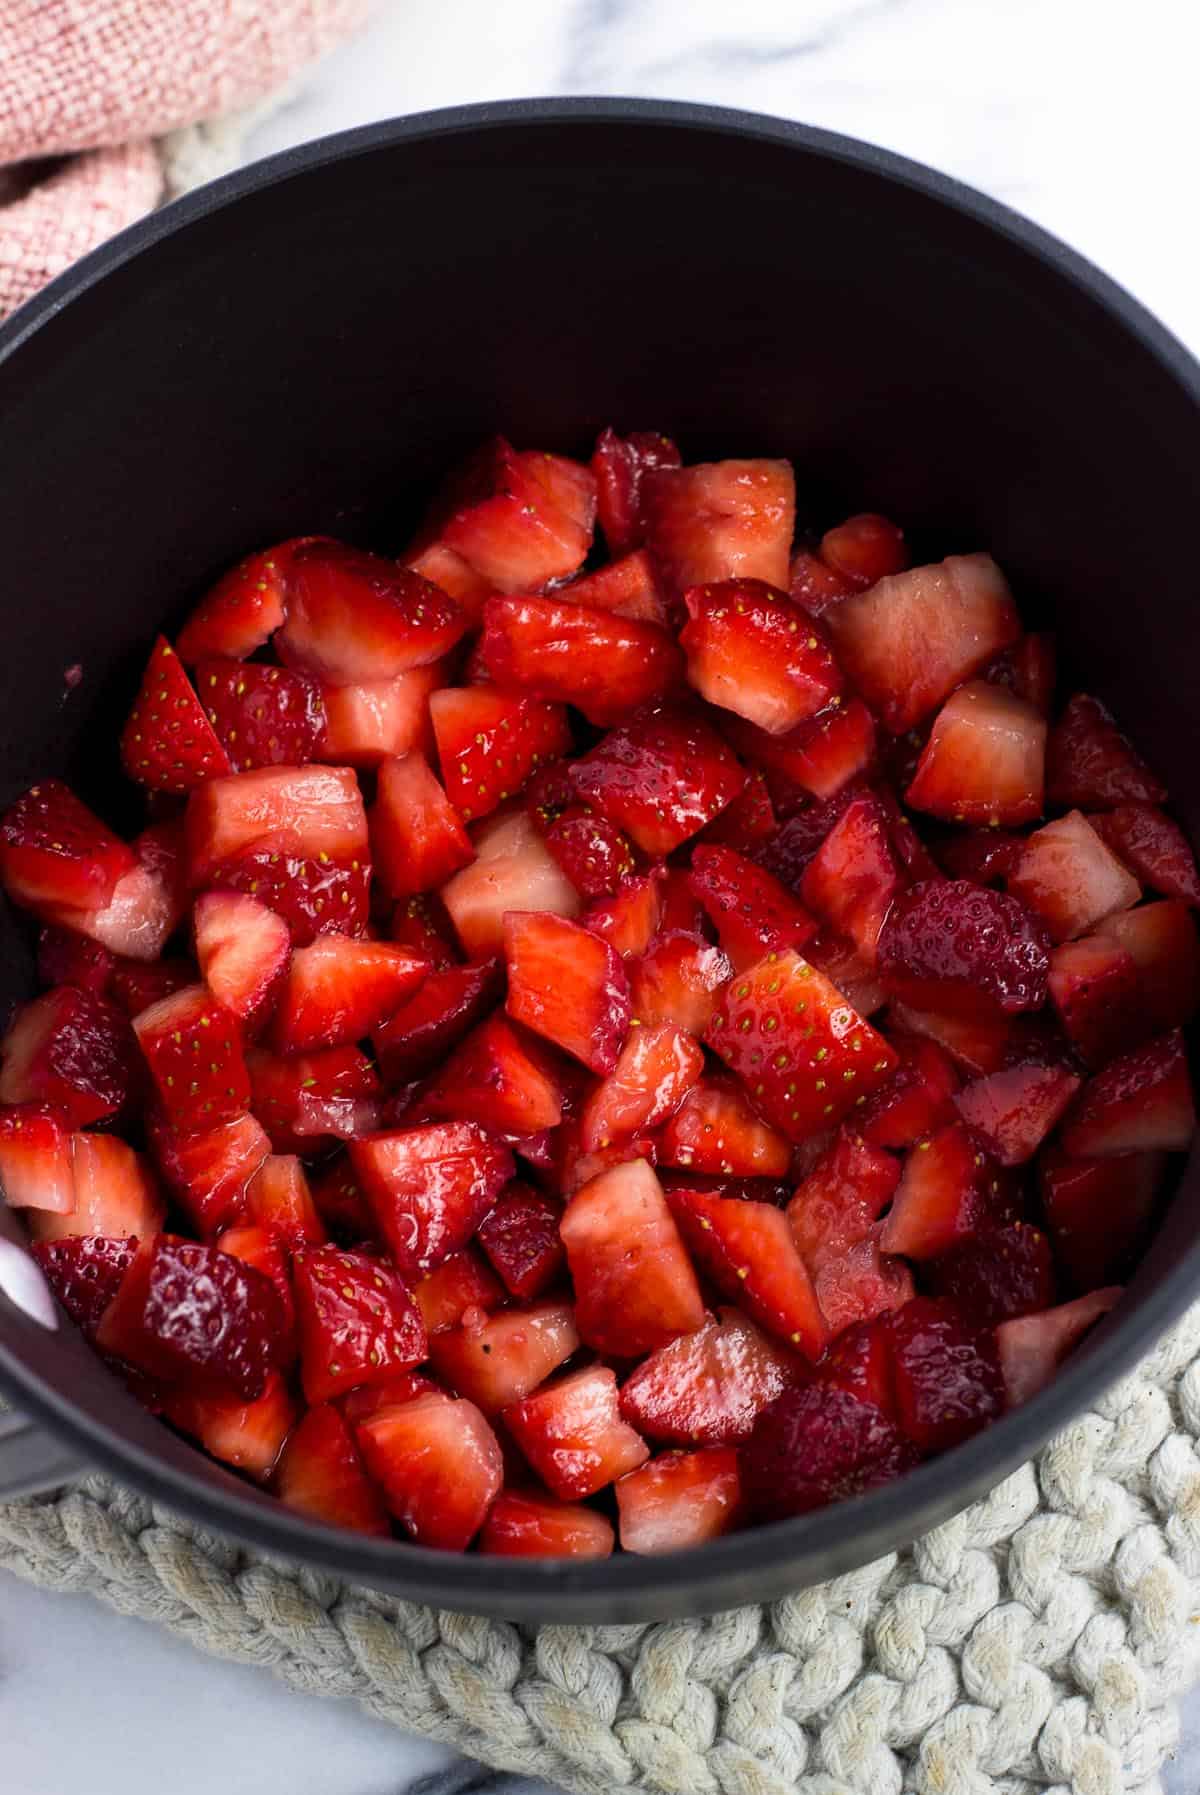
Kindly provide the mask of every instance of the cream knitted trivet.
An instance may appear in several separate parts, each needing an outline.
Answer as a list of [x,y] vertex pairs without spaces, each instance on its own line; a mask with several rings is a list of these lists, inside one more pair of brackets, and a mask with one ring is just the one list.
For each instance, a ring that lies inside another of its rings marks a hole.
[[35,1583],[98,1595],[122,1612],[156,1620],[208,1652],[270,1668],[307,1693],[356,1697],[370,1713],[501,1768],[543,1777],[581,1795],[1124,1795],[1151,1795],[1178,1732],[1173,1699],[1200,1676],[1200,1306],[1125,1381],[992,1494],[903,1553],[775,1603],[700,1620],[595,1628],[514,1625],[434,1611],[245,1551],[98,1477],[51,1497],[0,1506],[0,1564]]

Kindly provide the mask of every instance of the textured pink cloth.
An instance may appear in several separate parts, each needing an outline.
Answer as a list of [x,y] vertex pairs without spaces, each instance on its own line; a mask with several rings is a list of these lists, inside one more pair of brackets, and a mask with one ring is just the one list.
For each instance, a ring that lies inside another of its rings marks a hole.
[[73,160],[20,183],[26,189],[0,208],[0,316],[5,315],[80,255],[154,207],[164,191],[160,161],[151,140],[159,134],[250,103],[284,82],[306,61],[330,48],[363,18],[370,0],[0,0],[0,167],[70,154]]

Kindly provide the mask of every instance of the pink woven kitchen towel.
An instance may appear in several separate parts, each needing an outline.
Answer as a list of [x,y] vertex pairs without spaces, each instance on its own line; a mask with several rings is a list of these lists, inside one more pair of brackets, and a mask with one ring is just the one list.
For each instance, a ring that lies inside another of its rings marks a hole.
[[364,17],[371,0],[0,0],[0,317],[6,315],[71,262],[154,207],[165,192],[158,136],[250,104],[286,83],[302,64],[330,48]]

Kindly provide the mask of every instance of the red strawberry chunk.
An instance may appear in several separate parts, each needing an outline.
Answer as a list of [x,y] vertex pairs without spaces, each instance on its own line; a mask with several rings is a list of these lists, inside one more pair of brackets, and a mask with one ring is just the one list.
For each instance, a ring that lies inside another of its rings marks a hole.
[[308,1410],[287,1440],[276,1476],[276,1491],[283,1502],[292,1509],[331,1526],[346,1528],[376,1536],[386,1536],[390,1530],[380,1494],[367,1476],[349,1427],[335,1406],[324,1404]]
[[196,606],[179,637],[176,649],[184,662],[191,666],[208,657],[219,656],[242,660],[264,645],[285,620],[288,566],[296,549],[314,539],[300,536],[249,555],[229,570]]
[[294,946],[305,946],[327,931],[357,936],[365,933],[368,917],[370,866],[365,859],[308,858],[265,847],[252,849],[227,860],[213,870],[210,881],[217,887],[246,893],[280,915],[287,924]]
[[1020,857],[1008,880],[1008,889],[1042,920],[1054,941],[1059,942],[1079,936],[1113,913],[1136,904],[1141,896],[1140,885],[1115,856],[1084,816],[1076,810],[1043,826],[1027,839]]
[[61,1214],[71,1214],[77,1206],[72,1158],[71,1117],[63,1110],[46,1103],[27,1102],[0,1107],[0,1194],[11,1209],[28,1207]]
[[829,832],[805,871],[799,888],[805,901],[836,933],[852,942],[869,965],[875,962],[880,931],[902,881],[891,847],[886,814],[878,800],[869,793],[853,799]]
[[185,794],[208,779],[230,773],[233,768],[223,745],[215,733],[177,654],[162,636],[158,636],[139,693],[121,738],[122,761],[130,777],[151,790]]
[[992,1219],[1004,1219],[1008,1191],[991,1160],[963,1122],[955,1122],[913,1148],[906,1157],[894,1201],[883,1226],[880,1242],[883,1251],[922,1261],[942,1255],[974,1235]]
[[1163,900],[1111,915],[1098,925],[1097,935],[1116,944],[1132,957],[1137,973],[1142,1033],[1163,1032],[1190,1022],[1200,1006],[1200,940],[1193,915],[1180,900]]
[[280,1052],[292,1054],[339,1046],[364,1038],[410,997],[427,976],[428,963],[393,944],[329,934],[294,952],[277,1001],[272,1028],[273,1043]]
[[354,1171],[375,1214],[398,1270],[406,1277],[429,1270],[465,1245],[514,1171],[510,1151],[473,1123],[460,1121],[383,1133],[351,1144],[350,1153]]
[[765,777],[760,770],[754,769],[748,773],[744,790],[703,830],[701,839],[706,843],[728,847],[743,856],[753,856],[775,835],[778,825]]
[[302,1246],[325,1244],[326,1233],[300,1159],[291,1155],[271,1155],[263,1162],[250,1183],[247,1194],[247,1216],[252,1223],[262,1227],[293,1251]]
[[372,1383],[424,1360],[428,1346],[422,1316],[400,1276],[383,1261],[327,1245],[302,1249],[292,1258],[301,1349],[301,1371],[305,1397],[310,1404],[326,1401],[358,1385]]
[[421,1546],[463,1551],[478,1531],[502,1483],[503,1459],[495,1434],[474,1405],[435,1394],[381,1410],[358,1425],[356,1436],[370,1475],[381,1485],[388,1508]]
[[321,688],[321,705],[324,721],[319,740],[304,759],[317,759],[336,765],[373,768],[390,756],[399,756],[414,750],[430,756],[434,747],[430,716],[430,696],[444,684],[443,666],[437,663],[413,668],[390,679],[372,680],[349,686],[327,685]]
[[738,795],[745,783],[745,772],[709,724],[697,715],[677,708],[645,714],[625,727],[613,730],[588,754],[571,765],[571,777],[576,793],[624,832],[648,855],[665,856],[707,825]]
[[393,910],[389,933],[392,940],[428,960],[435,971],[442,971],[457,965],[460,959],[452,925],[440,899],[431,894],[416,894],[399,902]]
[[700,845],[693,852],[689,885],[705,908],[717,930],[722,945],[737,968],[752,964],[766,953],[802,946],[817,930],[813,917],[771,874],[728,847]]
[[631,1032],[612,1073],[591,1093],[582,1117],[582,1141],[585,1151],[591,1152],[660,1125],[673,1115],[704,1071],[703,1052],[692,1036],[670,1023],[637,1026]]
[[1057,672],[1057,653],[1054,636],[1044,633],[1026,634],[995,659],[986,670],[984,677],[994,684],[1007,688],[1047,718],[1052,712]]
[[646,539],[642,503],[642,489],[645,476],[658,467],[680,467],[681,459],[677,446],[667,436],[654,432],[634,432],[624,438],[619,436],[608,426],[598,437],[590,467],[596,481],[599,520],[611,557],[621,556],[638,547]]
[[633,620],[668,628],[670,619],[651,557],[644,549],[639,549],[589,573],[576,578],[559,591],[570,602],[598,610],[610,611]]
[[417,1075],[424,1067],[435,1063],[499,1002],[504,989],[501,963],[495,959],[434,971],[397,1009],[371,1032],[372,1045],[385,1080],[394,1085]]
[[206,660],[196,670],[196,688],[233,771],[273,765],[299,765],[311,760],[325,728],[325,713],[319,683],[304,674],[277,667],[232,660]]
[[836,1125],[862,1097],[869,1096],[895,1068],[898,1055],[847,1003],[842,993],[798,954],[791,952],[769,956],[730,982],[704,1036],[707,1043],[742,1080],[762,1114],[791,1141],[797,1141]]
[[602,1515],[583,1504],[565,1503],[555,1499],[504,1489],[492,1505],[477,1544],[481,1554],[536,1558],[590,1559],[610,1557],[615,1542],[612,1524]]
[[492,583],[477,572],[454,550],[438,540],[426,540],[423,546],[411,548],[400,560],[401,565],[410,569],[440,588],[457,602],[472,626],[478,623],[484,599],[494,590]]
[[235,1395],[249,1402],[262,1395],[281,1354],[284,1318],[279,1296],[266,1276],[220,1250],[168,1235],[159,1235],[142,1243],[97,1331],[98,1345],[140,1369],[198,1394]]
[[679,638],[687,658],[687,681],[709,702],[731,711],[778,737],[821,711],[842,688],[842,678],[820,626],[782,593],[758,580],[733,580],[690,588],[684,595],[689,618]]
[[478,819],[520,791],[539,765],[567,751],[572,739],[563,706],[518,696],[487,684],[445,689],[434,694],[429,706],[445,790],[464,820]]
[[760,1519],[775,1519],[805,1513],[857,1495],[899,1477],[917,1462],[917,1455],[882,1411],[842,1389],[816,1381],[801,1389],[786,1391],[760,1415],[750,1438],[738,1452],[743,1495],[751,1512]]
[[737,1453],[733,1449],[717,1447],[693,1452],[667,1452],[621,1478],[615,1486],[622,1549],[644,1555],[695,1547],[732,1530],[741,1518],[741,1496]]
[[1024,847],[1025,838],[1015,832],[996,829],[981,829],[951,836],[936,845],[938,864],[951,880],[967,880],[986,886],[1000,885],[1016,867]]
[[297,1356],[295,1302],[287,1253],[277,1237],[266,1227],[247,1224],[227,1228],[218,1235],[215,1244],[219,1250],[258,1270],[270,1280],[280,1300],[283,1318],[279,1363],[291,1365]]
[[1037,1314],[1029,1314],[1005,1321],[996,1329],[996,1343],[1005,1389],[1007,1406],[1013,1408],[1025,1402],[1051,1381],[1056,1371],[1077,1344],[1118,1303],[1124,1292],[1120,1285],[1104,1288]]
[[1003,1166],[1021,1165],[1029,1161],[1065,1112],[1082,1082],[1079,1076],[1064,1067],[1017,1064],[977,1079],[956,1094],[954,1102],[961,1117],[981,1140],[994,1158]]
[[985,1017],[941,1013],[937,1011],[916,1009],[893,1001],[888,1008],[888,1018],[893,1028],[934,1043],[942,1048],[958,1066],[973,1076],[996,1070],[1003,1064],[1014,1025],[1011,1019],[1001,1014]]
[[512,1296],[529,1302],[555,1281],[565,1264],[565,1252],[559,1232],[562,1209],[546,1195],[517,1180],[508,1186],[480,1225],[477,1236],[479,1244]]
[[[602,1077],[612,1073],[630,1023],[630,986],[618,953],[597,936],[564,919],[546,914],[511,911],[505,918],[505,950],[508,972],[507,1011],[513,1018],[565,1050]],[[534,1127],[554,1125],[543,1121]]]
[[209,781],[190,798],[186,820],[186,834],[189,880],[193,888],[205,886],[221,870],[223,883],[229,883],[222,864],[252,849],[268,849],[278,855],[346,862],[367,860],[367,827],[361,794],[354,773],[348,768],[307,766],[260,769]]
[[572,918],[580,911],[580,896],[544,843],[528,813],[520,812],[490,821],[474,840],[476,860],[457,874],[443,887],[441,895],[465,953],[479,959],[503,950],[505,915],[510,910],[540,911]]
[[662,1189],[648,1163],[639,1159],[613,1167],[574,1192],[560,1225],[576,1297],[576,1320],[582,1340],[597,1350],[626,1358],[655,1348],[680,1334],[692,1332],[704,1323],[705,1314],[697,1281]]
[[1042,924],[1015,896],[1000,894],[965,881],[922,881],[897,897],[879,935],[879,970],[888,993],[906,1006],[987,1019],[1041,1007],[1046,998],[1049,963],[1049,944]]
[[655,1350],[634,1370],[621,1389],[621,1413],[643,1436],[680,1445],[721,1445],[735,1443],[748,1437],[758,1414],[784,1390],[805,1380],[805,1364],[733,1308],[706,1319],[702,1327]]
[[378,1243],[379,1235],[374,1216],[359,1185],[347,1156],[343,1154],[335,1158],[320,1175],[315,1177],[310,1188],[313,1204],[323,1224],[340,1243],[354,1245],[366,1242]]
[[536,1043],[516,1030],[500,1015],[483,1022],[464,1038],[421,1093],[422,1113],[451,1120],[465,1118],[505,1135],[523,1137],[557,1126],[562,1116],[564,1084],[549,1060],[539,1052]]
[[642,1158],[651,1166],[657,1164],[658,1140],[654,1135],[638,1135],[590,1153],[582,1150],[580,1123],[568,1120],[552,1136],[552,1157],[549,1169],[556,1187],[566,1198],[608,1171]]
[[849,1327],[866,1324],[905,1305],[916,1294],[912,1272],[903,1260],[881,1254],[876,1237],[860,1239],[840,1254],[826,1254],[814,1274],[814,1285],[818,1302],[830,1336],[835,1338]]
[[851,579],[824,561],[821,556],[806,549],[799,549],[790,560],[788,590],[792,599],[813,617],[820,617],[828,608],[861,588],[860,583]]
[[597,508],[597,485],[594,473],[584,462],[538,450],[527,450],[516,453],[515,460],[522,470],[532,478],[541,489],[545,499],[590,534],[595,523]]
[[532,1468],[555,1495],[568,1500],[589,1496],[647,1460],[650,1452],[641,1437],[620,1417],[615,1373],[596,1364],[547,1385],[505,1411],[505,1422]]
[[11,900],[48,921],[60,920],[59,911],[102,910],[111,900],[118,881],[137,866],[133,850],[120,840],[60,781],[52,778],[36,785],[9,807],[0,823],[0,877]]
[[353,1139],[377,1127],[379,1082],[373,1065],[359,1049],[349,1045],[306,1055],[278,1056],[256,1047],[247,1056],[255,1113],[267,1130],[276,1153],[313,1152],[326,1138]]
[[928,1454],[947,1450],[999,1417],[1004,1405],[1004,1388],[992,1330],[978,1330],[949,1303],[920,1296],[892,1314],[888,1320],[901,1431],[919,1450]]
[[1041,1230],[1019,1220],[1005,1227],[988,1231],[932,1263],[927,1270],[934,1294],[950,1299],[978,1327],[990,1326],[1052,1306],[1056,1299],[1054,1260],[1049,1240]]
[[415,752],[385,761],[379,769],[376,801],[370,812],[370,838],[375,871],[387,894],[397,898],[435,889],[474,858],[474,850],[459,815],[421,754]]
[[196,1439],[211,1456],[261,1482],[269,1479],[297,1414],[297,1407],[282,1377],[275,1371],[261,1397],[247,1403],[235,1396],[200,1396],[186,1393],[170,1394],[163,1408],[167,1418],[177,1428]]
[[820,559],[859,589],[866,588],[886,576],[902,572],[909,566],[909,554],[903,533],[898,526],[879,514],[859,513],[848,518],[841,524],[825,532],[820,545]]
[[80,1127],[116,1116],[128,1100],[135,1077],[135,1056],[129,1022],[122,1012],[104,999],[69,985],[51,990],[18,1010],[0,1044],[0,1104],[50,1103],[63,1111],[73,1126]]
[[660,1178],[665,1191],[685,1189],[698,1190],[724,1197],[771,1203],[778,1207],[784,1207],[790,1199],[795,1181],[794,1172],[780,1178],[747,1175],[739,1176],[686,1172],[665,1168]]
[[1050,957],[1049,994],[1063,1028],[1075,1048],[1090,1066],[1100,1067],[1145,1032],[1142,1027],[1137,968],[1132,956],[1116,941],[1102,936],[1090,936],[1055,947]]
[[788,1142],[758,1116],[742,1088],[729,1078],[702,1078],[690,1088],[673,1117],[662,1131],[658,1155],[660,1163],[696,1172],[735,1177],[777,1177],[785,1174],[791,1159]]
[[795,488],[792,467],[784,460],[732,460],[685,467],[665,467],[649,472],[641,482],[642,510],[648,544],[668,579],[679,591],[711,581],[755,578],[787,591],[789,552],[795,524]]
[[1056,806],[1103,810],[1131,803],[1162,804],[1167,793],[1114,723],[1110,713],[1099,699],[1080,693],[1070,699],[1047,740],[1047,799]]
[[104,1312],[115,1295],[135,1253],[137,1242],[130,1239],[90,1235],[35,1242],[31,1250],[57,1300],[86,1338],[93,1340]]
[[826,709],[777,737],[738,719],[723,720],[724,733],[741,755],[821,801],[830,799],[868,771],[876,756],[876,727],[870,711],[857,697],[844,701],[835,698]]
[[951,822],[1011,826],[1034,820],[1043,814],[1046,720],[1032,705],[982,680],[973,680],[956,690],[938,714],[905,800],[917,809]]
[[1113,1158],[1071,1158],[1055,1146],[1042,1155],[1039,1166],[1043,1209],[1058,1261],[1075,1291],[1087,1291],[1112,1282],[1130,1268],[1145,1241],[1154,1212],[1156,1195],[1167,1161],[1164,1152],[1129,1153]]
[[1200,904],[1200,877],[1193,852],[1179,825],[1153,804],[1128,804],[1088,819],[1109,847],[1138,880],[1152,890],[1193,905]]
[[889,1081],[870,1096],[853,1121],[865,1140],[875,1146],[894,1149],[906,1148],[954,1117],[950,1100],[961,1082],[948,1055],[935,1041],[892,1036],[892,1044],[901,1053],[901,1063]]
[[516,452],[499,436],[484,445],[448,482],[435,503],[428,528],[496,591],[532,591],[573,574],[585,559],[591,543],[595,491],[583,468],[569,475],[560,458]]
[[821,932],[806,947],[806,959],[842,993],[847,1003],[863,1018],[869,1018],[885,1005],[886,993],[872,961],[853,942],[828,932]]
[[111,951],[99,943],[69,928],[46,925],[39,930],[37,954],[37,977],[42,986],[72,985],[100,996],[108,995],[115,959]]
[[1185,1150],[1190,1144],[1195,1128],[1195,1113],[1183,1035],[1176,1030],[1159,1037],[1111,1062],[1085,1086],[1061,1131],[1063,1150],[1075,1157],[1109,1157],[1119,1154]]
[[714,1196],[694,1189],[671,1191],[668,1201],[686,1244],[699,1265],[728,1299],[737,1301],[759,1325],[815,1361],[825,1345],[825,1327],[809,1275],[797,1251],[786,1216],[771,1204]]
[[658,931],[661,917],[661,881],[655,873],[626,880],[612,900],[591,904],[580,919],[582,926],[609,942],[623,958],[638,957],[646,952]]
[[498,686],[544,700],[573,704],[598,726],[614,725],[649,700],[659,699],[680,684],[683,670],[682,655],[665,630],[615,614],[552,598],[496,596],[484,604],[482,651],[487,670]]
[[813,1372],[822,1387],[837,1388],[877,1408],[893,1422],[898,1420],[887,1312],[868,1321],[851,1324],[833,1341]]
[[546,845],[568,878],[582,897],[590,899],[609,897],[616,893],[635,868],[634,852],[629,842],[613,824],[581,807],[575,807],[558,818],[546,832]]
[[419,575],[376,556],[330,541],[315,541],[296,551],[290,564],[286,620],[274,639],[281,661],[332,685],[355,685],[396,676],[439,659],[455,645],[467,627],[467,617],[453,599]]
[[893,1196],[900,1177],[900,1165],[894,1157],[844,1129],[799,1185],[786,1211],[795,1243],[809,1270],[815,1273],[828,1258],[838,1259],[846,1250],[871,1235],[873,1226]]
[[181,1129],[203,1130],[235,1118],[250,1107],[250,1086],[236,1020],[203,986],[191,986],[151,1006],[134,1019],[133,1027],[168,1120]]
[[271,1151],[270,1139],[256,1118],[248,1114],[199,1132],[178,1132],[162,1116],[151,1113],[147,1121],[148,1143],[164,1180],[195,1226],[203,1233],[212,1235],[243,1212],[247,1188]]
[[212,996],[251,1032],[267,1017],[275,1001],[291,955],[291,936],[286,922],[277,913],[250,896],[228,891],[214,891],[198,896],[193,909],[193,926],[200,973]]
[[111,1238],[148,1239],[162,1228],[165,1212],[163,1199],[141,1156],[115,1136],[77,1132],[72,1138],[72,1163],[76,1203],[69,1213],[30,1208],[25,1211],[26,1222],[35,1239],[46,1241],[102,1235]]
[[337,1400],[337,1407],[350,1426],[354,1429],[362,1422],[385,1409],[429,1395],[446,1396],[441,1387],[419,1370],[403,1369],[370,1384],[358,1385]]
[[630,982],[633,1016],[643,1027],[668,1022],[693,1035],[701,1036],[718,1007],[721,992],[733,974],[733,965],[722,948],[714,947],[693,932],[671,930],[659,936],[647,952],[630,965]]
[[430,1356],[436,1372],[457,1394],[473,1401],[485,1414],[493,1414],[528,1395],[570,1358],[580,1344],[570,1304],[545,1303],[526,1309],[507,1309],[475,1326],[468,1324],[436,1334],[430,1342]]
[[471,1246],[451,1255],[414,1285],[413,1292],[429,1336],[459,1325],[468,1312],[485,1316],[502,1306],[504,1291],[499,1281]]

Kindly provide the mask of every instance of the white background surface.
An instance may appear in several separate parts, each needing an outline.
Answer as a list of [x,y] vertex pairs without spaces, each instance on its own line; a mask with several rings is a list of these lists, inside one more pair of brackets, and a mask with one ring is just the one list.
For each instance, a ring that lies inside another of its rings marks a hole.
[[[721,102],[791,116],[863,137],[933,163],[1014,205],[1064,237],[1125,283],[1193,347],[1200,350],[1200,255],[1195,186],[1200,162],[1200,9],[1183,0],[912,0],[659,0],[388,0],[365,35],[335,55],[249,141],[252,156],[391,114],[480,99],[550,93],[626,93]],[[114,1616],[87,1599],[46,1595],[0,1575],[0,1787],[6,1795],[394,1795],[447,1757],[339,1704],[290,1694],[263,1672],[210,1661],[144,1624]],[[1173,1795],[1200,1790],[1200,1696],[1186,1706],[1184,1746],[1167,1780]]]

